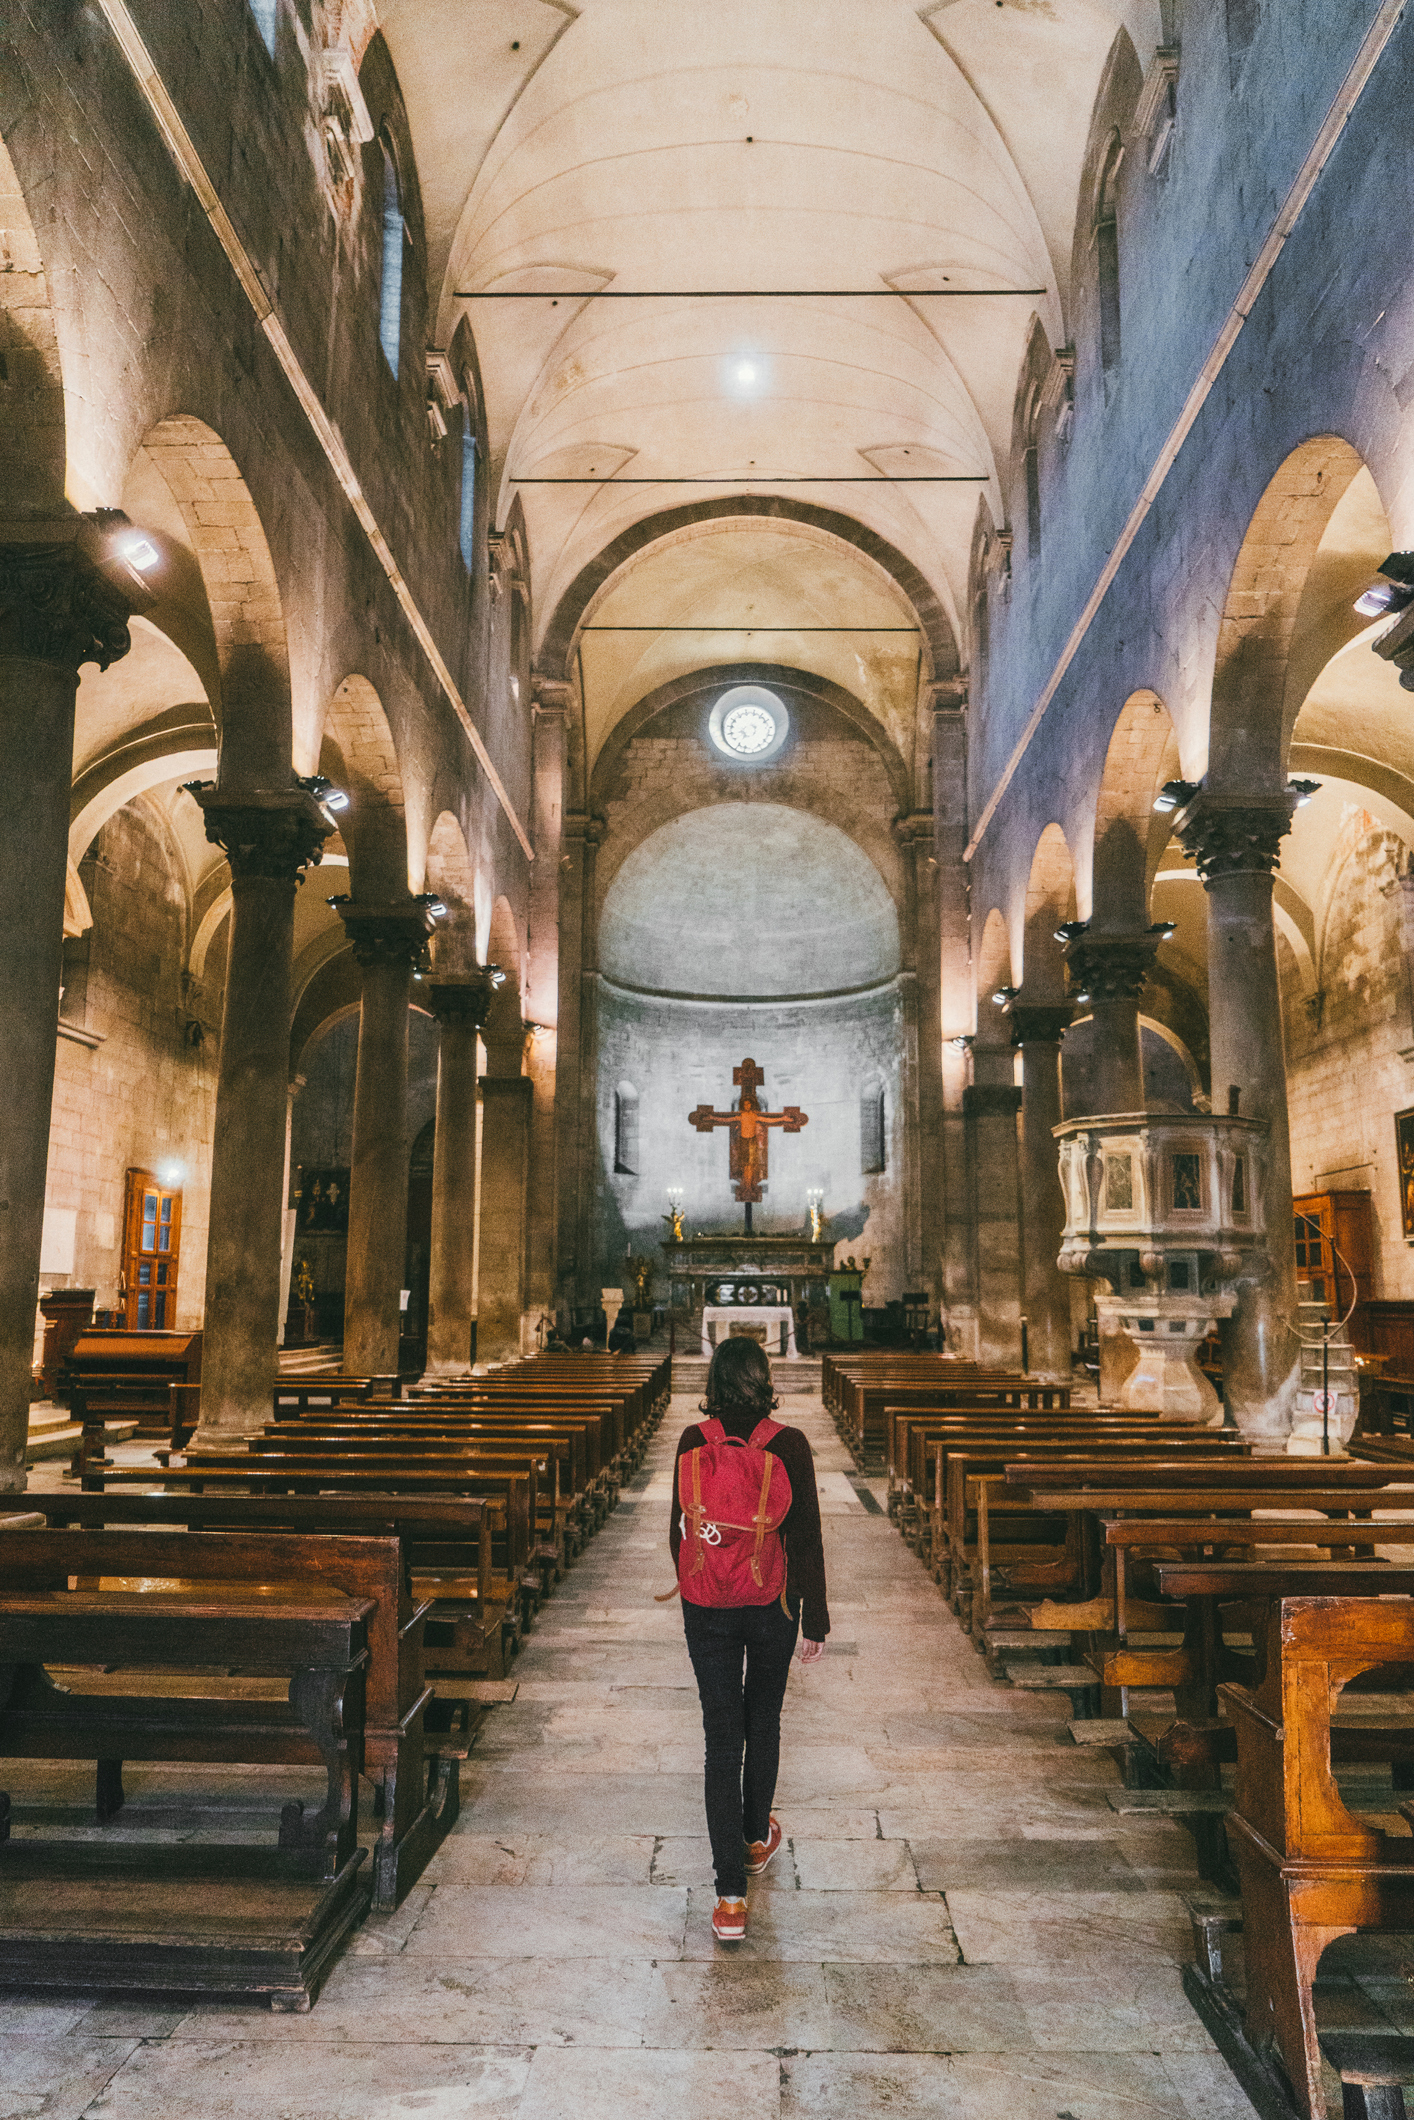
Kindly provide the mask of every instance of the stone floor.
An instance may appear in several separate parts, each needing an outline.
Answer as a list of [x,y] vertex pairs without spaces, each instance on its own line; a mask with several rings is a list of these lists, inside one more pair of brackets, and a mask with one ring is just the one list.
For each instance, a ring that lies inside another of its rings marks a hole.
[[796,1400],[788,1411],[811,1435],[821,1479],[834,1632],[822,1663],[791,1674],[778,1805],[788,1843],[754,1893],[748,1942],[725,1951],[710,1936],[711,1876],[701,1808],[701,1726],[677,1605],[652,1602],[671,1583],[665,1535],[673,1441],[693,1402],[679,1400],[662,1427],[643,1476],[544,1611],[515,1670],[515,1697],[492,1713],[465,1776],[461,1822],[395,1918],[364,1927],[307,2018],[219,2006],[156,2008],[0,1995],[0,2120],[227,2120],[390,2120],[401,2113],[515,2119],[870,2120],[1027,2120],[1250,2120],[1251,2109],[1183,1996],[1178,1968],[1191,1943],[1180,1892],[1195,1882],[1189,1837],[1177,1826],[1117,1816],[1105,1801],[1113,1766],[1069,1741],[1063,1695],[1018,1695],[994,1684],[839,1445],[817,1401]]

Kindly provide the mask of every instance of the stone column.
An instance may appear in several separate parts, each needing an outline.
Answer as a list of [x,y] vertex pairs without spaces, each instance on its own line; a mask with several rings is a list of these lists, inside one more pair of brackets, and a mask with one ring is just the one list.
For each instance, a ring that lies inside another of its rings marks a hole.
[[969,1168],[969,1125],[964,1106],[968,1088],[968,1046],[972,1025],[972,994],[969,875],[964,856],[967,840],[967,738],[964,687],[953,679],[934,686],[934,845],[940,1029],[938,1134],[933,1142],[924,1131],[924,1195],[935,1199],[935,1227],[941,1248],[940,1269],[943,1325],[951,1351],[975,1359],[978,1343],[974,1194]]
[[557,1122],[560,883],[566,741],[570,686],[539,677],[533,716],[533,775],[530,827],[536,856],[531,871],[525,1003],[534,1027],[527,1060],[532,1096],[527,1249],[526,1303],[532,1322],[555,1311],[558,1290],[557,1233]]
[[1229,1111],[1236,1090],[1241,1114],[1264,1121],[1268,1130],[1263,1186],[1267,1263],[1240,1284],[1238,1308],[1221,1326],[1226,1416],[1248,1435],[1276,1441],[1288,1434],[1300,1369],[1299,1343],[1294,1330],[1296,1293],[1290,1145],[1283,1032],[1272,903],[1272,880],[1294,803],[1286,792],[1253,802],[1228,800],[1204,790],[1175,820],[1176,834],[1195,862],[1209,898],[1209,999],[1214,1111]]
[[208,1446],[235,1443],[269,1421],[277,1358],[287,1118],[294,898],[303,870],[316,861],[333,825],[310,793],[302,788],[224,791],[218,783],[189,788],[203,811],[207,839],[224,850],[231,866],[232,905],[213,1140],[200,1415],[196,1441]]
[[472,1325],[475,1317],[476,1125],[478,1089],[478,1035],[495,988],[493,971],[486,968],[468,977],[423,982],[423,993],[439,1025],[439,1039],[430,1256],[430,1298],[427,1367],[431,1374],[464,1375],[470,1371]]
[[1014,1064],[1011,1049],[973,1045],[974,1082],[965,1091],[963,1106],[969,1141],[973,1188],[972,1211],[975,1236],[978,1359],[985,1364],[1015,1368],[1020,1365],[1021,1263],[1017,1116],[1023,1097],[1013,1080]]
[[932,812],[918,812],[896,819],[893,827],[905,864],[907,930],[910,935],[914,977],[904,985],[906,1052],[909,1064],[905,1109],[909,1118],[908,1162],[905,1193],[907,1217],[907,1289],[926,1288],[935,1321],[941,1311],[944,1221],[942,1187],[937,1181],[943,1101],[936,865],[933,855],[934,820]]
[[[480,1082],[483,1110],[481,1174],[478,1315],[478,1363],[514,1360],[521,1352],[521,1320],[525,1309],[527,1211],[533,1086],[529,1076],[508,1071],[487,1073]],[[494,1068],[498,1061],[493,1049],[487,1057]]]
[[78,515],[55,523],[0,525],[0,857],[0,1009],[5,1059],[5,1090],[0,1105],[0,1494],[24,1489],[60,987],[75,701],[80,665],[94,661],[104,670],[130,647],[126,619],[138,596],[126,597],[101,568],[95,523]]
[[596,855],[605,833],[604,819],[584,813],[567,813],[564,818],[559,913],[559,1007],[556,1108],[559,1272],[561,1300],[585,1306],[597,1304],[603,1277],[593,1246],[596,1075],[597,1061]]
[[1012,1043],[1022,1054],[1022,1117],[1021,1164],[1023,1299],[1028,1326],[1028,1358],[1031,1371],[1066,1382],[1071,1374],[1071,1283],[1057,1266],[1065,1220],[1054,1129],[1061,1121],[1060,1043],[1072,1014],[1070,1005],[1050,1006],[1011,1002]]
[[1092,1100],[1096,1116],[1141,1111],[1145,1108],[1139,1004],[1157,948],[1171,930],[1162,922],[1142,932],[1118,933],[1094,932],[1087,924],[1071,923],[1065,950],[1074,1014],[1088,1007],[1093,1017],[1094,1084]]
[[425,905],[412,898],[376,905],[345,898],[335,901],[363,973],[356,1075],[345,1290],[344,1367],[349,1375],[391,1374],[397,1371],[400,1328],[399,1296],[405,1268],[409,1144],[407,1138],[407,1029],[412,970],[424,961],[432,920]]

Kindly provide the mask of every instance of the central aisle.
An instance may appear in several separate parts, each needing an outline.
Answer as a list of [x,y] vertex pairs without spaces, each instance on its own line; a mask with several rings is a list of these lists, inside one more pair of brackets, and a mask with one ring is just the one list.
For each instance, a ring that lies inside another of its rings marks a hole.
[[[92,2011],[50,2050],[109,2028],[123,2057],[96,2107],[107,2120],[214,2120],[259,2114],[305,2120],[385,2120],[402,2113],[515,2120],[836,2120],[945,2115],[951,2120],[1250,2119],[1251,2111],[1182,1995],[1178,1970],[1190,1938],[1179,1890],[1194,1884],[1190,1840],[1179,1827],[1118,1818],[1104,1799],[1114,1768],[1069,1742],[1064,1695],[1020,1696],[994,1684],[887,1517],[866,1508],[818,1400],[786,1399],[780,1411],[810,1433],[821,1481],[834,1634],[821,1665],[791,1674],[777,1808],[788,1842],[753,1895],[749,1941],[727,1952],[710,1936],[711,1880],[701,1801],[702,1728],[677,1605],[652,1602],[671,1581],[665,1534],[673,1444],[696,1403],[678,1398],[618,1511],[545,1608],[514,1671],[515,1698],[491,1715],[466,1773],[461,1823],[391,1925],[366,1928],[306,2018],[206,2006],[184,2012]],[[90,2109],[60,2095],[45,2120]]]

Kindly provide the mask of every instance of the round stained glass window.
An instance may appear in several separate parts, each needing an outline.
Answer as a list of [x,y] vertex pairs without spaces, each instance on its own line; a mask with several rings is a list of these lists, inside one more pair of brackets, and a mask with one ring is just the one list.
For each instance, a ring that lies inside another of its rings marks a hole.
[[728,758],[741,763],[762,763],[779,751],[789,730],[789,718],[782,700],[761,686],[744,685],[731,688],[716,701],[709,718],[709,734],[716,749]]

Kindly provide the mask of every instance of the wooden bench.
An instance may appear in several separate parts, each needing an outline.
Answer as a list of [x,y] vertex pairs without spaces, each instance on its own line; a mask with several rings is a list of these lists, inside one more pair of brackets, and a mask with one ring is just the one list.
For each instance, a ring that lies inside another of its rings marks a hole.
[[[246,1520],[236,1532],[97,1527],[93,1517],[136,1502],[150,1510],[162,1497],[93,1498],[43,1497],[50,1519],[90,1518],[82,1531],[52,1530],[28,1544],[0,1549],[1,1580],[11,1580],[27,1563],[39,1570],[54,1566],[53,1553],[72,1553],[73,1573],[90,1580],[113,1578],[212,1583],[238,1597],[241,1586],[282,1585],[302,1580],[360,1598],[369,1606],[363,1742],[357,1765],[375,1787],[380,1833],[374,1852],[374,1901],[385,1911],[399,1903],[455,1820],[459,1809],[459,1761],[467,1749],[465,1711],[436,1714],[433,1689],[424,1682],[423,1628],[433,1600],[412,1594],[406,1553],[398,1535],[372,1536],[340,1530],[276,1530]],[[122,1805],[121,1755],[112,1755],[100,1779],[99,1820],[114,1815]],[[422,1523],[422,1530],[446,1528],[446,1512]],[[102,1658],[108,1665],[124,1661],[115,1650]],[[225,1661],[246,1662],[242,1653]]]
[[1414,1662],[1414,1600],[1286,1597],[1272,1607],[1266,1631],[1264,1673],[1253,1690],[1224,1684],[1221,1695],[1237,1730],[1237,1783],[1229,1827],[1242,1885],[1247,2041],[1257,2056],[1277,2044],[1300,2110],[1311,2120],[1325,2119],[1312,1989],[1322,1952],[1336,1937],[1361,1931],[1414,1929],[1414,1840],[1387,1834],[1354,1816],[1341,1800],[1332,1771],[1332,1701],[1350,1680],[1382,1665]]
[[361,1497],[383,1501],[458,1496],[499,1503],[490,1528],[492,1612],[503,1600],[505,1609],[500,1651],[488,1670],[483,1660],[493,1638],[483,1621],[478,1582],[456,1564],[440,1590],[426,1636],[427,1670],[486,1676],[503,1676],[506,1660],[518,1648],[533,1600],[539,1600],[539,1578],[528,1573],[532,1494],[528,1475],[444,1466],[432,1471],[385,1463],[361,1467],[344,1461],[252,1459],[228,1456],[211,1465],[125,1468],[97,1475],[92,1487],[103,1494],[144,1489],[198,1496]]

